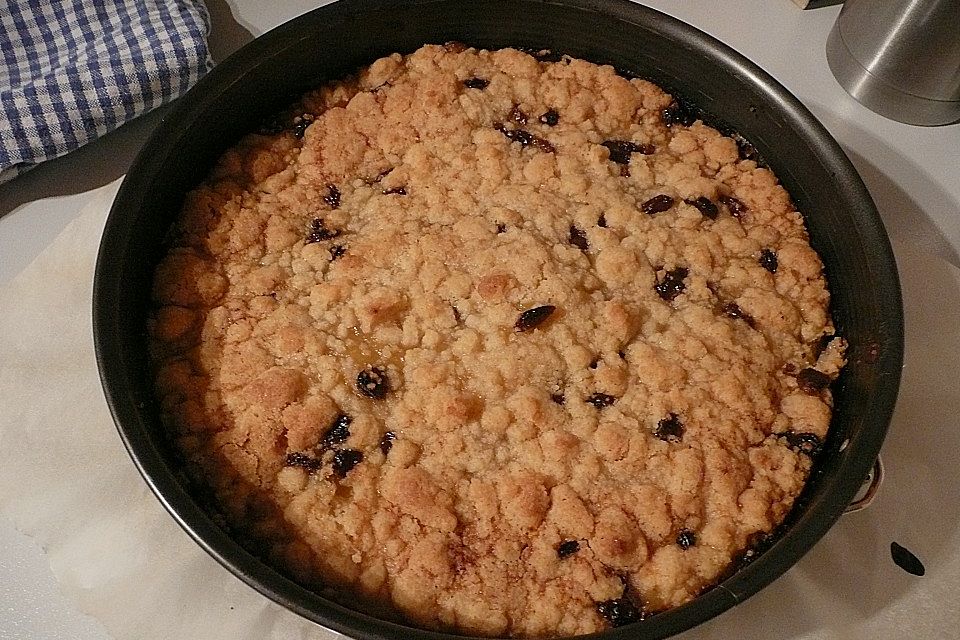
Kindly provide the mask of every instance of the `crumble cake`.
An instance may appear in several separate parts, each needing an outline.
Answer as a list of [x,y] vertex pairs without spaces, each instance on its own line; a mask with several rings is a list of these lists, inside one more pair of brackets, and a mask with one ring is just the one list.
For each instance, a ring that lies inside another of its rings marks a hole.
[[688,601],[726,575],[790,510],[826,437],[831,415],[830,385],[844,363],[845,342],[833,333],[821,261],[808,242],[802,217],[771,171],[757,164],[748,146],[702,123],[692,109],[651,83],[581,60],[512,50],[486,51],[451,43],[378,60],[353,78],[318,89],[224,154],[205,182],[188,195],[167,254],[156,271],[151,344],[164,420],[191,476],[205,484],[230,525],[297,581],[387,607],[417,625],[474,634],[531,637],[582,634],[632,622]]

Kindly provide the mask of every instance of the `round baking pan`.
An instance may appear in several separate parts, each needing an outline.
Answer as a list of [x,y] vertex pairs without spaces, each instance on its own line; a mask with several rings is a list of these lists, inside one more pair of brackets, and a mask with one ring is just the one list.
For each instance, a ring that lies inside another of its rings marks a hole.
[[570,54],[651,80],[698,106],[711,124],[746,137],[784,184],[807,221],[812,244],[822,257],[832,294],[835,325],[849,343],[849,363],[834,386],[835,408],[830,434],[805,490],[778,534],[745,566],[691,602],[631,625],[596,635],[608,639],[663,638],[692,627],[736,605],[784,573],[823,536],[853,498],[879,452],[896,400],[903,352],[902,304],[894,257],[876,208],[855,170],[833,138],[802,104],[766,73],[724,44],[671,17],[625,0],[435,0],[396,1],[341,0],[301,16],[256,39],[213,70],[168,112],[124,179],[106,224],[96,268],[93,311],[96,352],[105,394],[124,443],[146,481],[179,524],[220,563],[268,597],[316,623],[359,639],[421,639],[445,637],[362,614],[296,584],[243,548],[220,527],[178,470],[176,455],[167,443],[152,388],[146,330],[153,270],[164,252],[166,236],[187,191],[197,185],[226,148],[306,90],[342,77],[391,52],[411,52],[423,44],[457,40],[482,48],[519,47]]

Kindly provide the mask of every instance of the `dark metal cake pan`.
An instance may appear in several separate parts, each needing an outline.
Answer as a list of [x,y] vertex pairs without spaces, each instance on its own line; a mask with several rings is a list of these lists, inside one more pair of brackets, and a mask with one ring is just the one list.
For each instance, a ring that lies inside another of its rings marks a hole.
[[606,639],[663,638],[695,626],[738,604],[783,574],[827,532],[853,498],[879,453],[896,400],[903,354],[903,312],[896,265],[883,225],[864,184],[835,140],[797,99],[751,61],[704,33],[664,14],[624,0],[426,0],[402,1],[340,0],[297,18],[254,40],[212,71],[168,112],[127,174],[105,226],[94,282],[94,338],[104,391],[124,443],[146,481],[179,524],[220,563],[269,598],[319,624],[359,639],[427,639],[447,636],[374,618],[296,584],[248,551],[217,524],[179,472],[176,456],[165,437],[152,387],[146,331],[153,271],[165,251],[165,238],[188,190],[198,185],[220,155],[243,135],[304,91],[346,75],[384,55],[415,50],[423,44],[457,40],[482,48],[519,47],[570,54],[651,80],[698,106],[711,124],[746,137],[780,179],[804,215],[813,246],[822,257],[833,298],[832,309],[838,332],[849,341],[849,363],[834,388],[835,408],[830,434],[804,493],[776,537],[749,564],[687,604],[631,625],[596,635]]

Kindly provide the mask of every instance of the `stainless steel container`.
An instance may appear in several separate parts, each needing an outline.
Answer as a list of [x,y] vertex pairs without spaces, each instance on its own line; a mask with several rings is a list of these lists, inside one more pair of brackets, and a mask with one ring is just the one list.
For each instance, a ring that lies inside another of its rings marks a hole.
[[847,0],[828,38],[827,57],[831,69],[839,82],[855,99],[879,114],[904,123],[922,125],[941,125],[960,121],[960,0]]

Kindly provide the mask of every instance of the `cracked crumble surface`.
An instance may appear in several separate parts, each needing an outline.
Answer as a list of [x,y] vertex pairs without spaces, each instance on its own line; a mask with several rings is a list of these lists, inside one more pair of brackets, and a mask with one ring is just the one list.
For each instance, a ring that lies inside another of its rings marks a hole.
[[739,157],[736,141],[699,122],[677,120],[671,97],[654,85],[575,58],[546,63],[518,50],[482,51],[449,44],[383,58],[354,78],[309,93],[279,119],[225,153],[205,183],[188,195],[170,250],[156,271],[151,341],[165,421],[192,475],[208,485],[228,520],[298,580],[360,593],[423,626],[485,635],[550,636],[592,632],[682,604],[717,581],[752,542],[781,522],[800,493],[832,415],[829,385],[843,364],[845,342],[833,336],[821,261],[809,245],[801,216],[771,172]]

